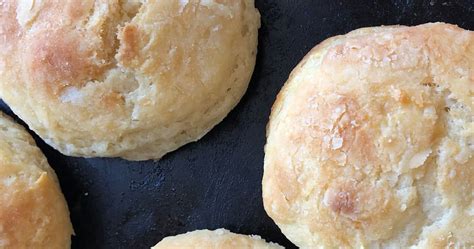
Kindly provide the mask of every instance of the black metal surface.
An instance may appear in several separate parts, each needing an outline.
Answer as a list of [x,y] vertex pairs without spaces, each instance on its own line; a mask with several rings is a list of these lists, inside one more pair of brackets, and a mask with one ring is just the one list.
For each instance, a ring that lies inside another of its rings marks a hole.
[[[294,248],[264,212],[261,197],[261,180],[263,168],[263,148],[265,141],[265,128],[273,101],[292,69],[312,47],[326,38],[347,32],[360,27],[397,24],[412,25],[435,21],[449,22],[467,29],[474,30],[474,0],[453,1],[433,0],[408,0],[374,1],[351,0],[341,1],[327,0],[323,1],[289,0],[257,0],[256,5],[262,16],[257,64],[254,75],[246,96],[227,118],[200,141],[188,145],[164,157],[161,161],[133,162],[117,159],[87,159],[67,157],[60,154],[35,137],[60,179],[62,188],[68,202],[76,234],[73,240],[73,248],[148,248],[166,236],[204,228],[213,229],[224,227],[238,233],[258,234],[267,239],[281,244],[289,248]],[[0,108],[11,114],[4,104],[0,102]]]

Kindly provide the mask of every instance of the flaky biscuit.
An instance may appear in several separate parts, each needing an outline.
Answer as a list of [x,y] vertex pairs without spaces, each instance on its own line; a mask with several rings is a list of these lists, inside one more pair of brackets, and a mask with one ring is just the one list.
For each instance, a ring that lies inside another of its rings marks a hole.
[[420,248],[469,248],[474,246],[474,161],[473,157],[474,141],[473,105],[474,101],[474,33],[449,24],[433,23],[412,27],[398,26],[366,28],[328,39],[313,49],[295,69],[276,100],[268,127],[263,184],[263,197],[266,210],[288,238],[301,248],[406,248],[413,246]]
[[254,1],[212,0],[111,1],[97,0],[74,1],[70,0],[17,1],[1,0],[0,8],[0,97],[38,134],[48,143],[65,154],[79,156],[121,157],[133,160],[156,159],[186,143],[197,140],[223,119],[238,102],[247,88],[255,63],[257,44],[257,31],[260,25],[259,14],[254,5]]
[[21,249],[40,248],[61,249],[70,248],[71,242],[71,236],[73,232],[67,205],[58,183],[56,175],[48,164],[46,159],[34,142],[30,135],[19,125],[0,113],[0,248],[7,249]]
[[211,248],[220,249],[232,249],[236,248],[243,249],[281,249],[282,247],[276,244],[266,242],[258,236],[251,236],[236,234],[224,229],[218,229],[213,231],[207,230],[199,230],[175,236],[166,237],[151,249],[213,249]]

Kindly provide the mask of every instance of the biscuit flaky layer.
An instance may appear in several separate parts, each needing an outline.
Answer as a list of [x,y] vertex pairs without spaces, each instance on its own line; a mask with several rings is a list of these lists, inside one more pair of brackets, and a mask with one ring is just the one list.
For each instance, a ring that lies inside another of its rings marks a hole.
[[197,140],[224,118],[240,99],[246,90],[254,67],[257,47],[257,31],[260,25],[259,16],[252,0],[235,1],[199,0],[121,1],[90,0],[80,1],[65,0],[19,1],[0,0],[0,96],[30,127],[51,145],[67,155],[86,156],[122,157],[134,160],[156,159],[186,143]]
[[278,97],[273,109],[268,129],[263,182],[263,194],[265,209],[289,239],[302,248],[406,248],[410,246],[425,248],[467,248],[474,245],[474,205],[473,201],[474,167],[473,151],[474,145],[473,102],[474,80],[474,33],[448,24],[434,23],[412,27],[396,26],[359,29],[346,35],[330,38],[313,49],[295,69]]
[[236,248],[243,249],[282,249],[283,247],[273,243],[268,243],[266,242],[258,236],[251,236],[236,234],[224,229],[218,229],[213,231],[207,230],[199,230],[175,236],[167,237],[165,238],[154,247],[151,249],[213,249],[211,248],[220,249],[232,249]]
[[0,113],[0,248],[7,249],[19,249],[42,248],[61,249],[70,248],[71,238],[73,231],[66,202],[62,194],[55,174],[48,164],[46,159],[37,147],[29,134],[19,125]]

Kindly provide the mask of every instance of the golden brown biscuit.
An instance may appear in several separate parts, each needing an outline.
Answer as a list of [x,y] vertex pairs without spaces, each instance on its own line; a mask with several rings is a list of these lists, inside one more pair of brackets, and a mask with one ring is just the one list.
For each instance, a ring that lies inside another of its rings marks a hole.
[[247,88],[255,63],[257,44],[257,31],[260,25],[259,14],[255,8],[253,0],[205,0],[117,1],[91,0],[79,1],[65,0],[22,1],[2,0],[0,6],[0,97],[38,134],[51,145],[67,155],[84,156],[122,157],[133,160],[156,159],[186,143],[197,140],[223,119],[238,102]]
[[0,249],[21,249],[42,248],[59,249],[70,248],[71,238],[73,231],[70,221],[68,208],[58,183],[56,175],[41,152],[36,146],[30,135],[19,125],[0,113]]
[[473,156],[474,144],[473,102],[474,80],[474,33],[448,24],[434,23],[411,27],[398,26],[366,28],[328,39],[313,49],[295,69],[276,100],[268,127],[263,184],[263,197],[266,210],[288,238],[301,248],[407,248],[411,246],[419,248],[469,248],[474,246],[474,160]]
[[199,230],[175,236],[166,237],[151,249],[229,249],[237,248],[242,249],[282,249],[283,247],[273,243],[268,243],[266,242],[258,236],[249,236],[232,233],[224,229],[218,229],[213,231],[207,230]]

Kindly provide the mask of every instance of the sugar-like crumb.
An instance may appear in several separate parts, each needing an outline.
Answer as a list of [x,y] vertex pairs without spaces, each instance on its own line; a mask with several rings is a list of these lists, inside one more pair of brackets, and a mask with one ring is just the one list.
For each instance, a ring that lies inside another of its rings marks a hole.
[[200,3],[201,5],[205,6],[210,7],[214,4],[215,4],[213,0],[201,0]]
[[339,137],[334,137],[332,140],[332,149],[335,150],[341,148],[343,144],[343,138]]
[[428,157],[431,153],[432,152],[431,149],[429,149],[422,152],[415,154],[408,163],[410,168],[416,168],[424,164],[424,163]]
[[178,12],[182,12],[189,2],[189,0],[179,0],[180,7],[180,11]]
[[83,99],[83,96],[81,92],[75,87],[68,87],[61,96],[60,98],[63,103],[71,103],[76,104],[80,103]]

